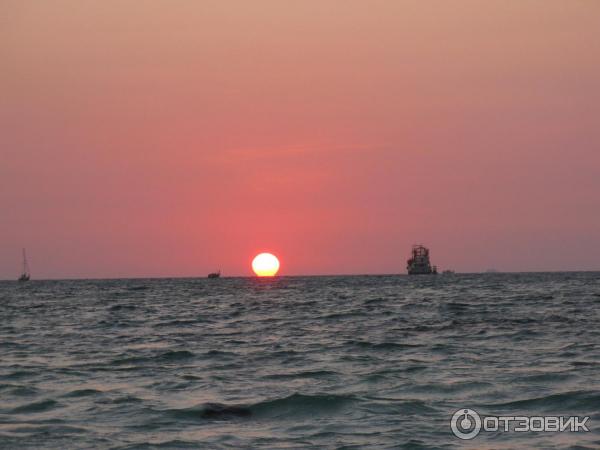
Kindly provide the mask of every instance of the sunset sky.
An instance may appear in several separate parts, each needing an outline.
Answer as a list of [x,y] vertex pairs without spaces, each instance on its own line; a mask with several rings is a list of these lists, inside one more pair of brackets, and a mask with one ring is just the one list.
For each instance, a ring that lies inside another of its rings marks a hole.
[[403,273],[413,242],[429,245],[434,265],[459,271],[589,270],[600,269],[600,2],[595,0],[424,0],[300,1],[260,0],[64,1],[2,0],[0,10],[0,278],[13,279],[19,274],[21,247],[27,247],[33,278],[200,276],[220,268],[225,275],[251,275],[251,259],[263,250],[275,253],[281,261],[281,275],[320,274]]

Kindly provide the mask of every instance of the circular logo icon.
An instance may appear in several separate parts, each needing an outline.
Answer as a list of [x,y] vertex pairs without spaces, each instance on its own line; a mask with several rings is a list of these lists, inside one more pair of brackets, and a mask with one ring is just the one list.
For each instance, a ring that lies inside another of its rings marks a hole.
[[480,432],[482,424],[481,418],[477,412],[471,409],[460,409],[453,414],[451,421],[451,428],[454,435],[459,438],[465,440],[469,440],[475,438]]

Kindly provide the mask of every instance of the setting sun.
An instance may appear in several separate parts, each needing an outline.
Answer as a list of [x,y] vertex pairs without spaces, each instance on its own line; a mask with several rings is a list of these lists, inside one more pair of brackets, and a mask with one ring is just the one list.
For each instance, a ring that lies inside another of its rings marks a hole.
[[276,275],[279,269],[280,265],[278,258],[272,254],[268,253],[261,253],[254,258],[252,262],[252,268],[256,275],[260,277],[270,277]]

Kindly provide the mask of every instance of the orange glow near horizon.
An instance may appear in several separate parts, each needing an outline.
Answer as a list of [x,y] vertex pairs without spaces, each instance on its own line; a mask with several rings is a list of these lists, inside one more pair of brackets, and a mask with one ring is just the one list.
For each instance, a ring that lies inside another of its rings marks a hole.
[[260,277],[271,277],[276,275],[279,269],[280,265],[278,258],[272,254],[268,253],[261,253],[254,258],[252,262],[252,268],[255,274]]

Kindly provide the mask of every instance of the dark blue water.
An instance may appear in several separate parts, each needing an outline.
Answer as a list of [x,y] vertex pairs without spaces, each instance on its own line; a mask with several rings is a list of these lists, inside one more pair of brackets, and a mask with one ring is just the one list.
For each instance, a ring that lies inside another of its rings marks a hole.
[[[238,278],[213,280],[196,279],[2,282],[0,286],[0,448],[84,448],[346,448],[600,448],[600,273],[566,273],[562,274],[515,274],[359,277],[303,277],[268,280]],[[466,407],[494,415],[568,415],[591,416],[588,433],[482,433],[472,441],[458,440],[448,426],[453,412]]]

